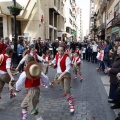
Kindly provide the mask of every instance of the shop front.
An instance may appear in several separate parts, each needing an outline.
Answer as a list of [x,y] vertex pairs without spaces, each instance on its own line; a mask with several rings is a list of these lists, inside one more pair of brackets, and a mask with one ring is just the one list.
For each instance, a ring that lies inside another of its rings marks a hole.
[[114,27],[112,28],[111,39],[114,40],[118,37],[120,37],[120,27]]

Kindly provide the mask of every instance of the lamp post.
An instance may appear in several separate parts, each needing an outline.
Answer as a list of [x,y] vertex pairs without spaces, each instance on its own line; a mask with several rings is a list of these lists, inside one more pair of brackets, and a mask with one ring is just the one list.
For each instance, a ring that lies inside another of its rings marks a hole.
[[9,9],[11,15],[12,14],[14,17],[14,52],[15,52],[13,57],[15,57],[13,59],[15,60],[13,60],[15,64],[13,65],[17,65],[17,28],[16,30],[17,26],[16,24],[17,24],[16,18],[17,14],[18,16],[19,14],[22,9],[23,8],[17,8],[16,10],[16,0],[0,0],[0,2],[6,2],[13,1],[14,5],[15,6],[10,6],[6,7]]
[[[16,26],[17,22],[16,19],[16,15],[14,15],[14,47],[15,57],[17,61],[17,31]],[[14,6],[16,6],[16,0],[13,0]]]
[[[17,34],[16,23],[17,25],[16,20],[16,15],[14,13],[13,17],[14,15],[14,51],[13,60],[14,62],[13,67],[16,67],[17,65]],[[15,7],[16,5],[16,0],[13,0],[13,3]]]
[[94,17],[94,42],[95,40],[95,32],[96,26],[97,14],[95,12]]

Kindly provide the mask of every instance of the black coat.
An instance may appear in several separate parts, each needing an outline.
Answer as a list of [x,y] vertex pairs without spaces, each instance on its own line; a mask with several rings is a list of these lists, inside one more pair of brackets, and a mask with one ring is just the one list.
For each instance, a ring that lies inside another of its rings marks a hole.
[[116,84],[118,80],[116,76],[120,71],[120,57],[116,57],[116,60],[115,58],[113,65],[112,63],[112,67],[109,73],[110,77],[110,83],[115,84]]
[[38,55],[40,55],[41,56],[42,49],[41,51],[42,48],[41,43],[37,43],[35,44],[35,48],[37,51]]

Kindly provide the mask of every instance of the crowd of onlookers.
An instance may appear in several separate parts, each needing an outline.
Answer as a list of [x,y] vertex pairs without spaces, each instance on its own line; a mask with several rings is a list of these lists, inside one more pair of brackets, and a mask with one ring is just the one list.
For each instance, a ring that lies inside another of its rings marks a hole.
[[[111,106],[111,109],[119,109],[120,107],[120,80],[119,82],[120,78],[120,38],[117,38],[114,42],[109,40],[89,41],[91,42],[84,41],[82,44],[82,48],[83,60],[87,60],[88,62],[97,63],[98,65],[97,71],[102,71],[104,73],[109,75],[110,77],[110,83],[109,98],[108,102],[113,104],[115,105]],[[120,120],[120,112],[117,117],[116,120]]]
[[[81,54],[81,58],[89,62],[98,64],[97,71],[101,71],[106,74],[110,76],[110,86],[109,99],[111,99],[107,102],[111,103],[115,103],[113,104],[115,105],[111,106],[111,109],[115,109],[120,108],[120,94],[117,92],[116,91],[118,87],[118,80],[120,80],[120,42],[120,38],[118,38],[114,41],[108,40],[103,40],[89,41],[85,40],[82,42],[78,42],[62,41],[62,42],[66,48],[67,49],[69,49],[71,53],[75,53],[73,52],[77,49],[76,48],[80,50],[79,53]],[[52,58],[54,58],[57,52],[57,47],[58,49],[59,44],[61,44],[61,41],[60,41],[57,39],[53,41],[45,40],[44,42],[40,37],[37,39],[33,39],[30,41],[28,41],[22,38],[18,40],[17,50],[18,62],[19,63],[23,56],[23,52],[27,49],[29,49],[29,46],[34,45],[37,53],[40,57],[41,56],[46,53],[47,50],[51,51],[52,55]],[[10,47],[14,49],[14,46],[13,41],[10,40],[9,37],[4,38],[6,39],[0,38],[0,54],[4,54],[7,47]]]

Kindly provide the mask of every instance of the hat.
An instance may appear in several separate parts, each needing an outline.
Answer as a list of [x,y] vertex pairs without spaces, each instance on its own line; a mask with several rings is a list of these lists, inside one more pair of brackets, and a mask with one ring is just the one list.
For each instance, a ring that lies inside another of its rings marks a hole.
[[28,78],[32,80],[32,79],[36,79],[40,77],[41,73],[41,69],[42,71],[40,64],[38,63],[39,62],[33,61],[29,63],[28,64],[26,67],[26,74],[27,78]]
[[118,38],[117,38],[114,40],[120,42],[120,37]]

